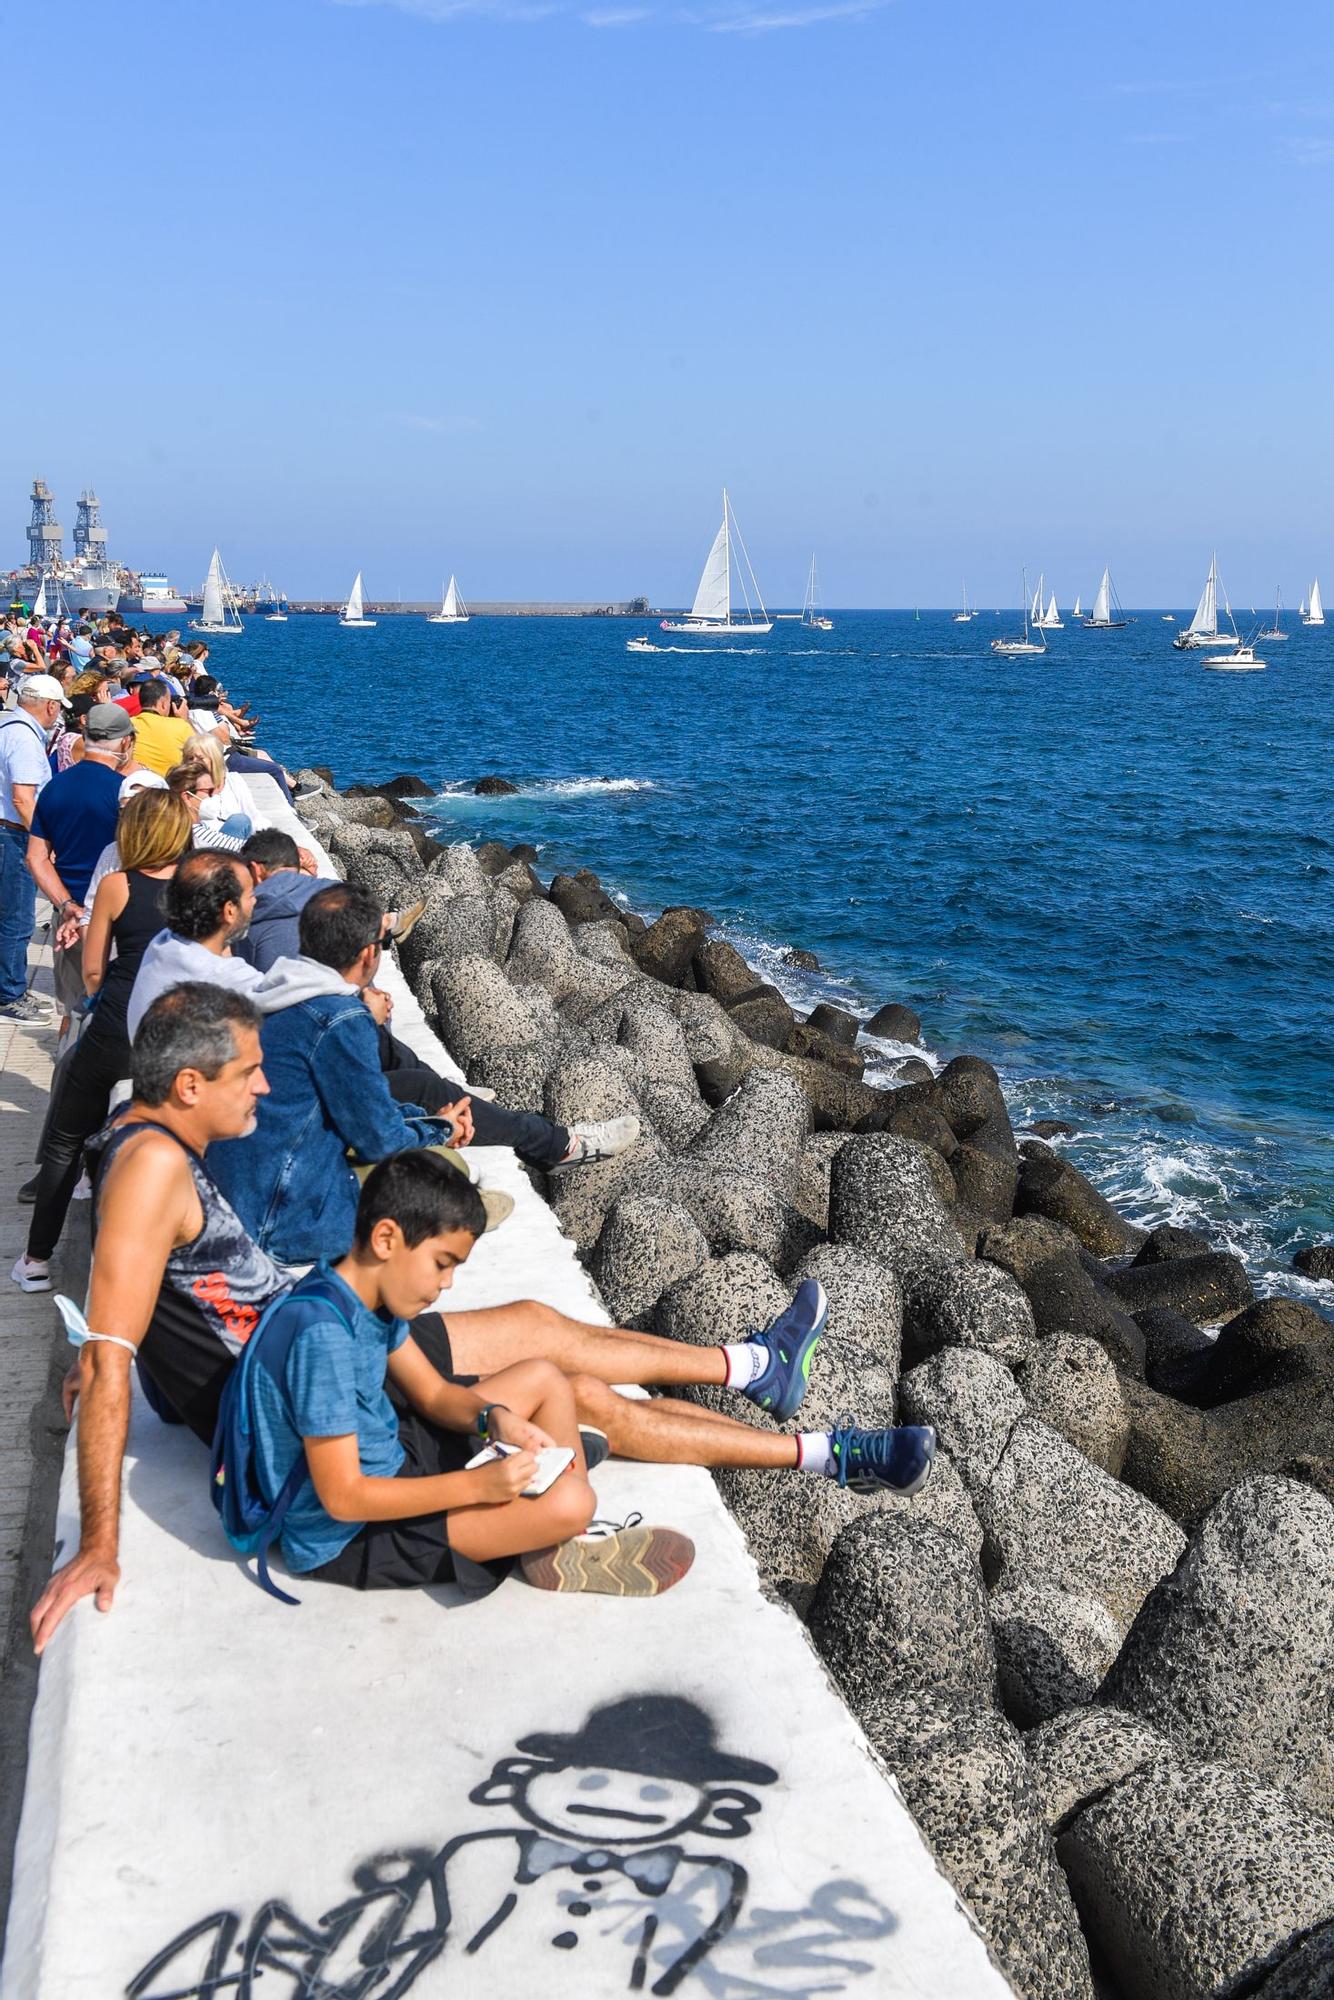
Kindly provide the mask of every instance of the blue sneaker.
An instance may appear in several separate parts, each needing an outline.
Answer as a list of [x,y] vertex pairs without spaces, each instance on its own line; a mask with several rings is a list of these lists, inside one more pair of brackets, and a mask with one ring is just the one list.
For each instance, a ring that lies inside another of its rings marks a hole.
[[929,1478],[937,1446],[937,1434],[932,1426],[906,1425],[866,1430],[846,1423],[835,1428],[831,1434],[831,1475],[841,1485],[862,1493],[886,1489],[908,1498],[920,1491]]
[[802,1280],[789,1307],[766,1329],[750,1338],[769,1352],[763,1371],[741,1392],[780,1423],[789,1421],[797,1412],[806,1394],[812,1358],[825,1324],[828,1309],[826,1295],[817,1280]]

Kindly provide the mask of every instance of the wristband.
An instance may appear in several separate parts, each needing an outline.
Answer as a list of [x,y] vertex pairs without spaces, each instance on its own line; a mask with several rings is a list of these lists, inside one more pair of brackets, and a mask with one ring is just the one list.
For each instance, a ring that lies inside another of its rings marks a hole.
[[497,1404],[487,1405],[481,1412],[477,1424],[477,1433],[486,1444],[493,1442],[491,1430],[491,1419],[494,1412],[498,1410],[508,1410],[508,1406]]

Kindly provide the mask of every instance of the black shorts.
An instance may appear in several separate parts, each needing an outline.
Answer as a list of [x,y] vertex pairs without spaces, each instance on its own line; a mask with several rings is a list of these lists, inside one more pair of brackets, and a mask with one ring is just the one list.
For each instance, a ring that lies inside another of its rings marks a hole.
[[[447,1516],[439,1512],[407,1519],[363,1524],[336,1558],[306,1574],[357,1589],[388,1589],[459,1583],[470,1589],[494,1588],[513,1566],[509,1557],[481,1566],[454,1554],[449,1544]],[[475,1450],[469,1436],[436,1427],[407,1403],[390,1382],[387,1389],[395,1410],[405,1457],[397,1478],[433,1477],[462,1470]],[[450,1380],[469,1387],[479,1378],[454,1376],[448,1334],[439,1314],[427,1314],[413,1324],[412,1331],[433,1366]]]

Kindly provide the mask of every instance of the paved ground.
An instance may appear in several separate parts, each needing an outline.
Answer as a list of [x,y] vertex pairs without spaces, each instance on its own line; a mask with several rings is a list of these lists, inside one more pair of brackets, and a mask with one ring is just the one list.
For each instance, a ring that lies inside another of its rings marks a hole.
[[[35,1028],[0,1022],[0,1889],[0,1936],[8,1906],[12,1853],[22,1795],[29,1719],[36,1683],[35,1665],[27,1641],[26,1614],[48,1566],[65,1432],[57,1388],[68,1357],[49,1294],[26,1294],[9,1284],[8,1273],[24,1244],[30,1211],[17,1203],[17,1189],[34,1172],[34,1154],[48,1098],[56,1040],[54,1012],[51,1027]],[[88,1205],[76,1203],[55,1266],[57,1288],[82,1299],[88,1266]],[[50,952],[44,943],[30,954],[36,991],[50,992]]]

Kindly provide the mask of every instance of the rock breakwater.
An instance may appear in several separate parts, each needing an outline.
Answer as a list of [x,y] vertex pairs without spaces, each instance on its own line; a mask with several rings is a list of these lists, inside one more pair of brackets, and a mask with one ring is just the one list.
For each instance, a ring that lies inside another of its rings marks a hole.
[[[737,1470],[717,1477],[768,1585],[792,1604],[1023,2000],[1104,1994],[1161,2000],[1317,1994],[1334,1966],[1334,1323],[1310,1307],[1256,1298],[1241,1263],[1186,1230],[1137,1230],[1040,1136],[1015,1133],[995,1070],[963,1055],[934,1075],[910,1058],[889,1085],[866,1083],[858,1018],[825,1005],[803,1020],[694,907],[670,907],[650,922],[618,905],[587,871],[542,882],[532,848],[439,846],[400,781],[339,796],[328,784],[301,808],[349,877],[397,906],[422,897],[427,909],[399,955],[419,1001],[470,1078],[510,1105],[565,1121],[636,1113],[642,1132],[631,1151],[549,1186],[551,1204],[621,1323],[704,1345],[737,1338],[781,1307],[798,1275],[818,1276],[831,1307],[802,1422],[930,1420],[942,1441],[935,1477],[915,1503]],[[891,999],[864,1027],[905,1040],[921,1034],[918,1019]]]

